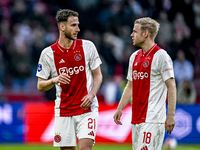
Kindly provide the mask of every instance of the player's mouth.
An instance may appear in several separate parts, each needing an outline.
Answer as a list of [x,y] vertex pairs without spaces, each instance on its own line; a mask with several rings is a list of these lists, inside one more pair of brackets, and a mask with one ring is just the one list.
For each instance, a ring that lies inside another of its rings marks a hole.
[[76,38],[77,38],[78,34],[78,33],[72,35]]

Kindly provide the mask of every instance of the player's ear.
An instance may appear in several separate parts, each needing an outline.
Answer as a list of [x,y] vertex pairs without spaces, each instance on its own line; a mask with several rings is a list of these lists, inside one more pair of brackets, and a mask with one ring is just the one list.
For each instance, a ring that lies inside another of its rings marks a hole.
[[65,24],[61,22],[59,25],[59,27],[61,31],[65,31]]
[[144,37],[147,38],[149,33],[146,29],[143,33]]

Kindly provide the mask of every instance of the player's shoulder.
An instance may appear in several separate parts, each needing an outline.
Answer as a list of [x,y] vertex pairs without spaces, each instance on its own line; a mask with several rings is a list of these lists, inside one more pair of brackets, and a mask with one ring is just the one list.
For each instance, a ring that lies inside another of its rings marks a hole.
[[83,44],[88,45],[94,45],[94,43],[92,41],[84,39],[81,39]]
[[158,50],[155,54],[155,56],[161,59],[164,59],[170,57],[166,50],[162,49]]
[[89,40],[82,39],[83,49],[88,52],[93,52],[96,48],[93,42]]
[[168,55],[166,51],[167,50],[161,49],[160,49],[154,54],[159,55]]
[[141,49],[140,49],[138,50],[137,50],[131,54],[130,59],[134,59],[136,56],[137,55],[139,54]]
[[154,58],[156,60],[160,63],[172,62],[172,60],[170,56],[169,55],[166,50],[162,49],[159,50],[155,53]]
[[47,46],[49,47],[44,48],[41,53],[41,55],[48,55],[53,53],[53,51],[51,47],[52,46]]

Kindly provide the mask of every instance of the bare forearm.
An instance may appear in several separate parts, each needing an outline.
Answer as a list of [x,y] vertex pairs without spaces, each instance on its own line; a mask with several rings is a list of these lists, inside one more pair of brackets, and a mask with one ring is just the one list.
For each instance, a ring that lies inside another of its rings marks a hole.
[[172,90],[170,91],[168,91],[168,115],[174,116],[175,115],[176,101],[176,92],[175,94],[176,90],[175,88],[172,92]]
[[102,76],[100,66],[94,70],[92,70],[93,76],[94,74],[93,82],[93,86],[90,92],[85,96],[84,97],[82,100],[83,101],[81,105],[81,108],[89,108],[91,106],[92,102],[98,91],[102,82]]
[[93,86],[91,91],[90,92],[91,94],[95,96],[97,93],[101,85],[102,81],[102,75],[101,74],[99,75],[94,76],[93,82]]
[[117,110],[122,111],[125,107],[130,101],[132,94],[132,82],[130,81],[128,81],[128,83],[125,88],[120,101],[118,106]]
[[167,88],[168,86],[168,116],[174,116],[175,115],[176,101],[176,87],[175,82],[176,81],[172,80],[168,83]]
[[114,118],[114,122],[118,125],[122,125],[122,121],[121,123],[120,119],[122,115],[122,111],[128,103],[130,101],[132,94],[132,81],[128,81],[127,85],[126,86],[122,95],[122,97],[120,101],[117,109],[113,117]]
[[38,82],[37,86],[38,90],[42,91],[46,91],[52,88],[55,84],[54,82],[53,84],[53,79],[45,80],[39,80],[38,78]]
[[102,77],[103,79],[102,75],[100,66],[98,67],[94,70],[92,70],[93,76],[94,76],[93,81],[93,86],[90,92],[88,93],[91,94],[94,96],[96,95],[100,87],[102,82]]
[[174,117],[175,113],[176,101],[176,87],[174,78],[171,78],[165,81],[168,91],[168,112],[167,117],[165,123],[165,129],[166,129],[168,134],[172,134],[170,133],[172,132],[175,125],[175,121]]
[[70,82],[70,76],[69,76],[66,74],[60,74],[59,76],[52,78],[48,80],[42,78],[38,78],[38,85],[37,83],[38,90],[42,91],[46,91],[52,88],[55,84],[60,83],[65,84],[69,84]]

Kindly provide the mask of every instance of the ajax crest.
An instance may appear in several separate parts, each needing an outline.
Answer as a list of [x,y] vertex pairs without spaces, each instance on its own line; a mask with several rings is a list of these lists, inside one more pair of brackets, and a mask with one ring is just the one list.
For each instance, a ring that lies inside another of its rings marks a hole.
[[143,64],[143,67],[146,68],[149,66],[149,60],[145,60]]
[[57,133],[54,137],[54,141],[57,143],[61,142],[62,139],[60,135],[58,134]]
[[82,59],[82,55],[80,53],[76,53],[74,56],[74,59],[77,61],[81,61]]

